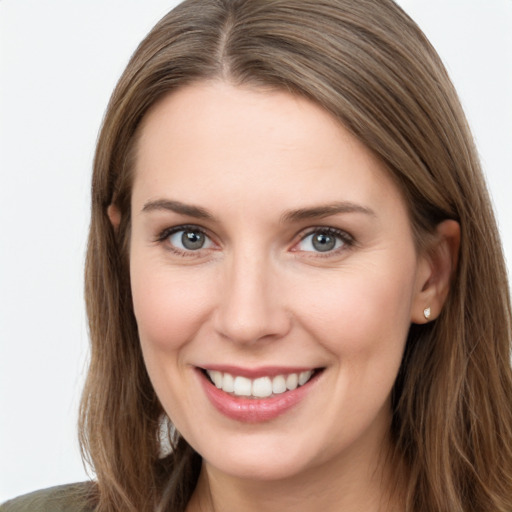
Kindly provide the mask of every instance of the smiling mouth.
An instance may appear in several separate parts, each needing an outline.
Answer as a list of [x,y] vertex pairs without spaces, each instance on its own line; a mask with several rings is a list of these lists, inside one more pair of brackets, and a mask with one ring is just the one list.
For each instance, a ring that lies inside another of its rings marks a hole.
[[269,398],[294,390],[306,384],[319,373],[323,370],[321,369],[314,369],[293,373],[283,374],[272,376],[264,376],[253,379],[215,370],[202,370],[213,385],[218,389],[237,397],[258,399]]

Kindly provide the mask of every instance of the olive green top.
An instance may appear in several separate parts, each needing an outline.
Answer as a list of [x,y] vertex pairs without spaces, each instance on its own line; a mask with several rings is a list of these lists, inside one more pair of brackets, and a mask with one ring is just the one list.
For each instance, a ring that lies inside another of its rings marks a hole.
[[95,487],[93,482],[82,482],[84,483],[69,484],[41,490],[24,495],[8,501],[0,505],[0,512],[94,512],[93,496]]

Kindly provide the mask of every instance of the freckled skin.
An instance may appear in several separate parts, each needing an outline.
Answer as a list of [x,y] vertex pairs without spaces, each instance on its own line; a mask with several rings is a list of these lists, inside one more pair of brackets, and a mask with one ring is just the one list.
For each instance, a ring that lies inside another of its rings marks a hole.
[[[207,478],[228,484],[237,480],[268,482],[337,477],[365,486],[387,441],[390,418],[389,394],[398,370],[413,312],[424,307],[418,300],[429,266],[416,254],[406,208],[400,193],[377,159],[323,110],[308,101],[285,93],[239,88],[217,81],[185,87],[162,100],[145,118],[139,142],[132,202],[132,229],[130,265],[134,307],[147,369],[162,404],[183,436],[204,457]],[[220,414],[205,396],[195,368],[211,364],[226,364],[245,367],[278,366],[325,368],[314,387],[298,405],[272,421],[252,424],[234,421]],[[374,213],[341,213],[321,218],[283,221],[283,212],[342,201],[362,205]],[[180,236],[155,241],[164,228],[195,225],[207,234],[207,247],[184,254],[175,252]],[[338,242],[336,250],[318,253],[304,236],[317,226],[333,228],[349,234],[354,243]],[[199,219],[169,211],[142,211],[146,202],[164,198],[198,206],[210,212],[213,218]]]

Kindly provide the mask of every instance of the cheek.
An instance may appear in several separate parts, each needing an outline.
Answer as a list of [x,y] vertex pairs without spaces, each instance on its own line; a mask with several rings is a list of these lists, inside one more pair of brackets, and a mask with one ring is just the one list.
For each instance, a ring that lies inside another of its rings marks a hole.
[[171,351],[177,349],[191,339],[204,323],[211,299],[211,294],[209,290],[208,280],[202,280],[196,276],[192,278],[188,273],[150,262],[139,262],[136,257],[132,257],[131,264],[131,277],[133,304],[141,341],[143,348],[149,344],[154,350],[163,351]]
[[414,290],[414,276],[415,270],[412,257],[411,261],[396,263],[389,261],[372,264],[363,264],[348,268],[333,275],[331,280],[327,279],[318,280],[309,287],[308,294],[303,293],[297,296],[306,297],[302,302],[302,308],[305,313],[302,317],[306,328],[315,333],[315,337],[323,343],[329,351],[347,359],[359,357],[370,357],[385,350],[387,356],[391,350],[395,357],[400,357],[410,324],[411,307]]

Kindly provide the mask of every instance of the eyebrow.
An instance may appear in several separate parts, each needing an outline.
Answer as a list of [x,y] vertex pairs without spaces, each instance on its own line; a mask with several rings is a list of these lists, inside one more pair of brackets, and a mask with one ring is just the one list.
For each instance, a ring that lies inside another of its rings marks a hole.
[[159,200],[149,201],[145,203],[142,209],[142,212],[160,211],[169,211],[199,219],[208,220],[213,220],[214,216],[205,209],[197,206],[186,204],[178,201],[163,199],[157,199]]
[[[350,202],[335,202],[329,204],[291,210],[284,212],[280,219],[281,223],[287,223],[322,218],[338,214],[353,213],[361,213],[366,215],[375,216],[375,212],[367,207]],[[141,212],[162,211],[171,211],[178,214],[184,215],[203,220],[214,220],[215,218],[209,211],[203,208],[173,200],[161,199],[145,202]]]
[[376,216],[374,211],[367,207],[350,202],[335,202],[329,204],[291,210],[284,213],[281,218],[282,223],[303,221],[304,220],[318,219],[338,214],[351,213],[360,213],[371,216]]

